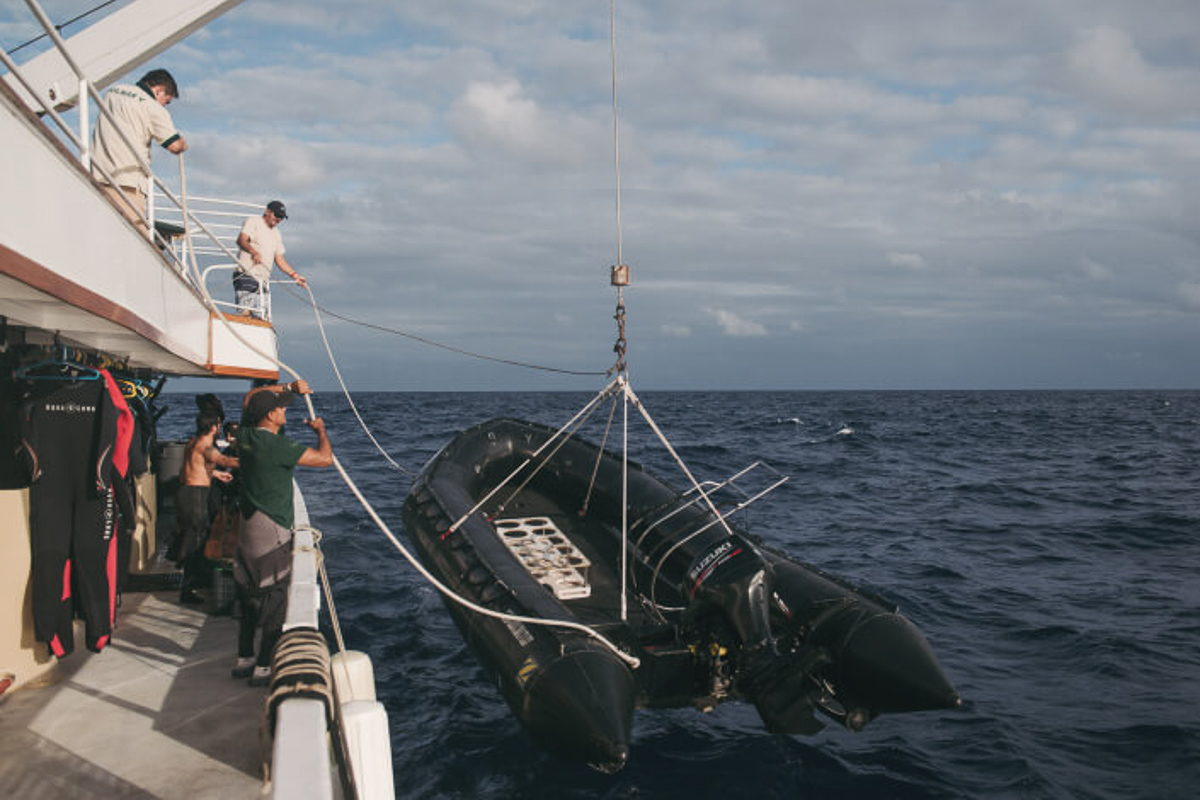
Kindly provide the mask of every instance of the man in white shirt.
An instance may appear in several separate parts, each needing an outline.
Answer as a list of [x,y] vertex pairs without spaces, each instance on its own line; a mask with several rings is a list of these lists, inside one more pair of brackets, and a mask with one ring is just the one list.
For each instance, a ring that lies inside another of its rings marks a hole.
[[277,226],[287,217],[286,208],[280,200],[271,200],[262,216],[247,218],[237,238],[238,252],[238,265],[233,278],[237,305],[245,313],[262,319],[266,318],[269,305],[269,283],[273,266],[277,266],[286,274],[302,286],[307,286],[307,280],[292,268],[284,256],[285,248]]
[[[150,179],[141,164],[149,162],[153,140],[173,154],[179,154],[187,150],[187,142],[176,130],[166,107],[179,93],[176,82],[169,72],[163,69],[155,69],[145,74],[135,86],[113,85],[105,95],[105,107],[116,123],[110,122],[106,115],[101,114],[97,121],[91,156],[94,174],[123,215],[145,235],[150,236],[145,216],[145,206]],[[117,127],[139,152],[129,148],[118,131]]]

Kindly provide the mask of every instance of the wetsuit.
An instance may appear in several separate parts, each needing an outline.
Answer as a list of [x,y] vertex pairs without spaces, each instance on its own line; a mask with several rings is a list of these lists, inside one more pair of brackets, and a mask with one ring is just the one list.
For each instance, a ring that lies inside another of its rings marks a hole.
[[113,481],[127,465],[127,449],[132,429],[131,415],[119,392],[111,391],[104,371],[100,380],[35,382],[28,387],[21,413],[22,448],[30,478],[31,579],[35,638],[48,644],[53,654],[61,658],[73,651],[73,619],[77,612],[86,622],[86,647],[97,652],[107,644],[115,618],[117,553],[115,532],[116,514]]

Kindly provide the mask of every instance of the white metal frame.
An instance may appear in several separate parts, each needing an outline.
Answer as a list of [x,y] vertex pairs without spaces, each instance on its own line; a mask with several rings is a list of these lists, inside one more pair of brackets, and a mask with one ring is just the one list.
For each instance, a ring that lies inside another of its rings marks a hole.
[[[55,27],[36,0],[24,1],[53,43],[55,50],[78,81],[78,130],[73,130],[56,109],[57,103],[47,100],[16,63],[0,49],[0,61],[8,70],[11,84],[23,89],[28,99],[35,99],[40,107],[32,108],[36,113],[50,116],[68,145],[74,148],[84,169],[97,172],[109,185],[116,185],[107,171],[91,163],[90,99],[95,104],[99,114],[108,119],[131,151],[138,154],[142,171],[148,186],[146,208],[140,210],[122,194],[120,201],[145,221],[152,237],[174,269],[193,284],[204,278],[192,274],[188,267],[188,242],[193,241],[194,255],[222,258],[226,264],[235,260],[237,229],[229,236],[232,225],[221,220],[233,216],[244,217],[265,207],[265,203],[259,203],[198,197],[176,196],[140,157],[140,149],[132,143],[105,107],[96,85],[84,72]],[[156,219],[186,228],[184,236],[165,238],[155,230]],[[265,319],[270,320],[270,308],[268,302],[264,306]],[[195,212],[189,206],[193,203],[201,204]],[[235,308],[237,304],[218,302]],[[189,222],[184,226],[185,215]]]

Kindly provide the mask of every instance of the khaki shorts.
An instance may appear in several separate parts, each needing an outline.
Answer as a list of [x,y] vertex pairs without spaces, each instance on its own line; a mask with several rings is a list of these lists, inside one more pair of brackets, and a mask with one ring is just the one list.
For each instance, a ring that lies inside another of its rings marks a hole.
[[[123,216],[149,238],[150,234],[145,215],[147,194],[139,188],[123,186],[117,187],[106,184],[102,188]],[[136,213],[130,205],[138,210]]]

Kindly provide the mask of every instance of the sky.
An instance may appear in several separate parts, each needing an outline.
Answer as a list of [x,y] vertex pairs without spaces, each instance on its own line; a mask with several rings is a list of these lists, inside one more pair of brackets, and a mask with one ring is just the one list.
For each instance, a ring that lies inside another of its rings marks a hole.
[[[1194,388],[1200,385],[1200,23],[1195,1],[907,0],[903,3],[788,0],[617,0],[616,77],[619,116],[620,252],[633,277],[624,294],[630,379],[640,389],[907,389]],[[338,313],[484,355],[565,370],[602,372],[612,366],[617,296],[608,279],[618,251],[609,3],[602,0],[249,0],[146,64],[171,69],[182,91],[169,110],[190,144],[186,162],[190,192],[255,201],[285,199],[291,216],[282,226],[290,262],[309,278],[318,303]],[[356,390],[598,389],[605,379],[522,368],[468,357],[327,317],[327,332],[346,383]],[[276,291],[281,357],[320,389],[336,386],[311,309]],[[9,49],[32,35],[24,5],[12,0],[0,10],[0,45]],[[74,0],[42,0],[59,22],[92,5]],[[153,159],[160,175],[177,175],[174,158],[160,150]]]

